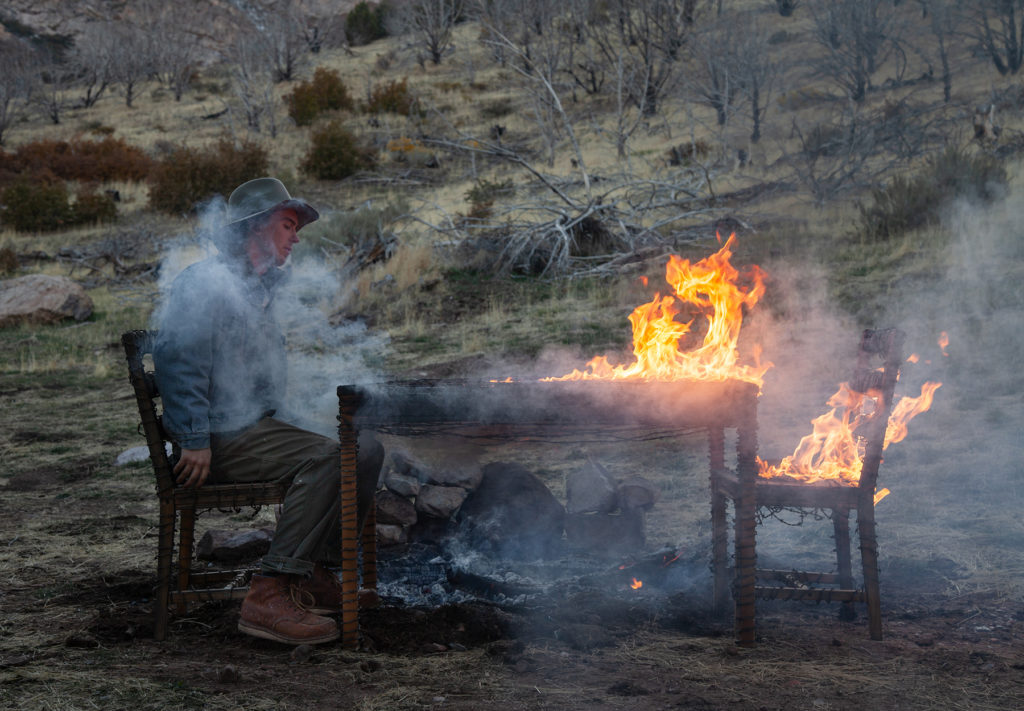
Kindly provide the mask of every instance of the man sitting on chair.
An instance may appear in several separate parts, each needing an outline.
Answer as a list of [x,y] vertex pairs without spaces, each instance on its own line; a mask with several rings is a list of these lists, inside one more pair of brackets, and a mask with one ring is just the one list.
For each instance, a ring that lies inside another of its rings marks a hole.
[[[301,199],[292,198],[283,184],[274,178],[259,178],[239,186],[228,199],[228,221],[214,238],[220,253],[185,269],[175,281],[157,317],[159,334],[154,350],[155,373],[164,404],[163,425],[181,452],[173,469],[179,486],[200,487],[206,483],[283,482],[288,487],[272,544],[242,604],[239,628],[243,633],[291,644],[330,642],[340,636],[336,622],[324,615],[341,611],[341,584],[331,568],[340,564],[340,455],[338,442],[273,418],[283,403],[286,375],[285,342],[271,309],[274,291],[288,271],[284,268],[301,228],[319,218],[317,211]],[[358,531],[371,504],[384,453],[381,445],[371,437],[360,437],[357,473]]]

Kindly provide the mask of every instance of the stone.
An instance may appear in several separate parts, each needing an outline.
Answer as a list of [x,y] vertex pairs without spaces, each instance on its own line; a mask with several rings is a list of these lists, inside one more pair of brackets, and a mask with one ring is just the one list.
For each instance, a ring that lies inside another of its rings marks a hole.
[[231,563],[251,561],[261,557],[268,551],[274,534],[273,529],[253,529],[241,532],[237,531],[214,529],[207,530],[200,539],[196,546],[196,558],[203,560]]
[[378,545],[382,547],[400,545],[406,543],[408,539],[408,533],[406,527],[390,524],[378,524],[376,527],[377,539]]
[[[126,450],[119,454],[115,461],[115,466],[126,466],[127,464],[149,460],[149,450],[147,445],[141,445]],[[172,445],[168,441],[165,445],[165,450],[168,456],[171,456],[172,450]]]
[[0,281],[0,328],[24,323],[41,324],[54,323],[69,319],[83,321],[93,313],[93,302],[80,284],[66,277],[35,274]]
[[383,479],[383,485],[393,492],[404,497],[415,497],[420,493],[421,484],[418,478],[389,469],[385,473]]
[[655,485],[642,477],[634,476],[621,481],[616,488],[619,506],[622,510],[634,509],[642,509],[648,512],[658,500],[660,493]]
[[540,479],[519,464],[496,462],[483,467],[481,485],[467,497],[460,510],[458,527],[469,545],[499,556],[522,559],[533,559],[556,556],[561,552],[565,513],[564,508]]
[[585,513],[610,513],[618,507],[618,500],[616,491],[609,474],[603,465],[588,458],[586,464],[580,469],[569,474],[566,483],[566,510],[568,514]]
[[418,518],[414,504],[405,498],[385,489],[376,493],[376,519],[378,523],[406,526],[414,524]]
[[642,508],[624,510],[619,513],[586,513],[565,515],[566,541],[571,548],[601,557],[616,557],[641,550],[645,544],[645,517]]
[[436,518],[446,519],[452,516],[465,501],[468,492],[463,488],[455,486],[437,486],[428,484],[423,485],[416,499],[415,507],[418,512]]
[[468,490],[473,490],[479,485],[483,475],[480,464],[481,447],[462,438],[454,437],[434,437],[427,440],[416,441],[415,450],[411,452],[397,451],[391,454],[395,467],[399,473],[415,477],[421,482],[443,486],[458,486]]

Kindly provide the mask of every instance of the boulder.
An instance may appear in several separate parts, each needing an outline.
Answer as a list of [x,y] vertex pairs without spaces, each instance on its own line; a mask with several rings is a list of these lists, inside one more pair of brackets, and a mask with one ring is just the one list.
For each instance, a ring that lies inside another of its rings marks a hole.
[[421,485],[420,481],[415,477],[389,469],[384,473],[383,480],[383,485],[393,492],[404,497],[414,497],[418,495],[420,491]]
[[607,471],[601,464],[588,458],[586,464],[579,470],[570,473],[567,477],[566,488],[566,510],[568,514],[585,513],[607,513],[613,511],[617,508],[617,497],[615,488]]
[[445,519],[451,517],[463,503],[467,496],[467,491],[461,487],[428,485],[423,485],[416,499],[415,507],[418,512],[431,517]]
[[460,510],[458,527],[469,545],[502,557],[533,559],[558,555],[561,551],[565,512],[563,507],[541,480],[519,464],[498,462],[483,466],[481,485],[467,497]]
[[41,324],[58,322],[66,319],[85,320],[93,313],[93,302],[80,284],[66,277],[36,274],[0,281],[0,328],[23,323]]
[[417,478],[420,482],[442,486],[457,486],[469,490],[475,489],[480,483],[482,476],[480,462],[481,447],[458,437],[435,437],[428,440],[418,441],[414,452],[393,452],[392,457],[396,470],[400,473]]
[[391,524],[401,526],[409,526],[416,522],[417,516],[415,506],[407,499],[387,490],[381,490],[376,493],[376,521],[380,524]]
[[645,546],[645,516],[641,508],[623,510],[619,513],[582,513],[567,515],[565,519],[565,526],[567,543],[572,548],[592,555],[604,557],[618,557],[626,554],[635,553]]
[[383,547],[404,544],[408,539],[407,529],[401,526],[389,524],[378,524],[376,527],[377,539],[378,545]]
[[624,510],[639,509],[646,511],[650,510],[659,498],[660,492],[654,484],[642,477],[634,476],[621,481],[616,489],[619,507]]
[[205,560],[232,563],[251,561],[261,557],[268,551],[274,534],[273,529],[256,529],[244,531],[237,531],[210,529],[205,532],[196,545],[196,557],[201,560]]

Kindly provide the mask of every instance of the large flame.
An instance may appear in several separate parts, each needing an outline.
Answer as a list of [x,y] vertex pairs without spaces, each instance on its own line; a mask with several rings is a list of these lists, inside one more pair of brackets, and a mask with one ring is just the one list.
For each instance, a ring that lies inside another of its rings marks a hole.
[[[730,264],[735,237],[733,233],[718,252],[694,264],[676,255],[671,256],[666,268],[666,279],[676,296],[655,294],[653,301],[636,308],[630,316],[636,361],[629,366],[612,366],[604,355],[588,361],[586,371],[574,370],[567,375],[543,380],[631,379],[665,381],[692,379],[717,381],[735,379],[762,384],[764,374],[772,365],[758,363],[756,353],[754,366],[738,364],[737,342],[743,317],[743,309],[753,307],[765,292],[764,273],[755,264],[742,274]],[[689,351],[680,351],[680,340],[690,332],[693,320],[683,322],[676,320],[686,303],[704,313],[707,329],[701,346]],[[750,286],[740,287],[739,281],[747,282]]]
[[[864,453],[864,441],[856,431],[868,418],[876,405],[876,397],[851,390],[847,383],[842,383],[839,389],[829,400],[830,411],[812,421],[813,432],[802,439],[793,454],[784,458],[779,465],[773,466],[758,457],[759,475],[766,478],[786,477],[810,483],[825,482],[856,486],[859,482]],[[907,423],[914,417],[930,408],[935,391],[942,385],[937,382],[926,382],[922,387],[921,395],[917,397],[903,397],[896,402],[888,419],[883,449],[907,436]],[[876,503],[889,491],[881,490],[876,497]]]

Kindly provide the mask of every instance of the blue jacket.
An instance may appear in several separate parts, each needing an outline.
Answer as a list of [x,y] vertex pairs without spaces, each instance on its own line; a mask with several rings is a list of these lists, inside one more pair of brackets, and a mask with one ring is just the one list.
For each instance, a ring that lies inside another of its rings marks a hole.
[[254,425],[261,417],[282,407],[286,382],[286,359],[283,335],[270,310],[274,287],[284,272],[273,267],[262,276],[254,273],[247,264],[216,256],[186,268],[173,282],[169,295],[155,317],[159,333],[153,353],[157,385],[162,398],[164,429],[182,448],[199,449],[210,446],[210,433],[236,432]]

